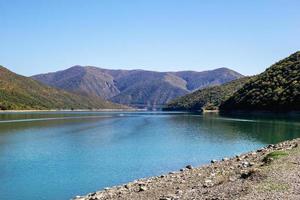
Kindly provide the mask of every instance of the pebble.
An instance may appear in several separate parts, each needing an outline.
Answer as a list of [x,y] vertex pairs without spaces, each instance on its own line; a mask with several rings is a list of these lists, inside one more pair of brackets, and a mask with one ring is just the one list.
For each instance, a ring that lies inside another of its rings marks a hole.
[[245,179],[249,177],[250,177],[253,172],[244,170],[242,171],[241,172],[241,178]]
[[245,167],[249,167],[250,165],[250,163],[246,161],[242,163],[242,166]]
[[141,192],[142,191],[146,191],[148,188],[145,186],[140,186],[139,191]]
[[221,160],[223,161],[228,161],[230,159],[226,157]]
[[229,181],[233,182],[237,179],[235,177],[231,177],[230,176]]
[[184,192],[181,190],[177,190],[175,193],[175,194],[180,195]]
[[204,182],[203,187],[209,187],[213,186],[212,180],[208,179],[207,178]]
[[89,194],[89,196],[95,196],[96,194],[96,192]]
[[143,182],[138,182],[136,183],[140,186],[144,186],[146,184]]
[[292,147],[294,148],[298,147],[298,143],[297,143]]
[[167,195],[162,197],[161,196],[159,200],[176,200],[180,198],[176,195],[170,194]]
[[211,160],[211,163],[216,163],[218,161],[216,160]]
[[158,200],[172,200],[172,198],[170,197],[162,197]]
[[190,165],[187,165],[186,168],[188,169],[192,169],[194,168]]
[[270,144],[266,147],[269,148],[274,148],[275,146],[276,145]]

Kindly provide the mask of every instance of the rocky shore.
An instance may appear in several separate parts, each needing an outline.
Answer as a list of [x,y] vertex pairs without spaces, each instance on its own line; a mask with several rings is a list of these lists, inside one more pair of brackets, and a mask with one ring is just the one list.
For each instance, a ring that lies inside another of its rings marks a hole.
[[123,185],[110,188],[106,188],[102,191],[94,192],[84,196],[78,196],[74,198],[77,200],[106,200],[110,199],[135,200],[144,200],[148,199],[163,200],[173,200],[208,199],[212,200],[229,199],[296,199],[300,199],[300,138],[295,140],[287,141],[274,145],[269,145],[259,150],[229,158],[224,158],[220,161],[212,160],[210,165],[194,168],[189,165],[177,172],[171,172],[167,175],[163,175],[146,179],[142,179]]

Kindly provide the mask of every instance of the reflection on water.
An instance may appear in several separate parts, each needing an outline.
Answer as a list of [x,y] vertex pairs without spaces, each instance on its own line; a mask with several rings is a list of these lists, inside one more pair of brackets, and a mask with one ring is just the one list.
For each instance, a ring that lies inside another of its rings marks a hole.
[[83,194],[106,187],[127,182],[137,178],[151,176],[176,170],[188,164],[199,165],[206,163],[215,158],[219,159],[225,156],[229,156],[252,150],[270,143],[276,143],[283,140],[299,137],[300,133],[300,117],[295,115],[288,116],[272,115],[233,115],[227,116],[210,113],[202,115],[184,113],[152,112],[130,113],[60,112],[50,113],[8,113],[0,114],[0,193],[2,199],[68,199],[78,194]]
[[[208,113],[204,115],[200,115],[198,118],[192,117],[187,117],[183,118],[179,116],[171,118],[169,119],[175,120],[174,124],[181,126],[185,126],[192,129],[198,127],[196,128],[207,131],[200,132],[203,134],[207,134],[214,140],[222,140],[237,141],[243,139],[251,140],[265,144],[273,143],[277,143],[281,141],[295,138],[300,136],[300,115],[295,115],[287,116],[279,115],[275,116],[270,114],[258,115],[237,115],[221,116],[215,113]],[[192,134],[196,131],[191,131]]]

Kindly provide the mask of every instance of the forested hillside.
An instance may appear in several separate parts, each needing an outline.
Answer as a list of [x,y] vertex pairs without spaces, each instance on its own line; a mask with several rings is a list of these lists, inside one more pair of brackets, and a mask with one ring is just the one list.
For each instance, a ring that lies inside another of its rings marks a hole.
[[176,99],[172,101],[165,106],[164,110],[175,111],[198,111],[202,109],[214,110],[218,109],[218,107],[222,101],[226,100],[228,98],[235,92],[243,86],[246,82],[250,80],[250,77],[244,77],[219,86],[207,87],[208,88],[201,89],[192,93]]
[[86,109],[93,108],[97,109],[108,108],[121,108],[122,106],[108,102],[97,97],[86,97],[74,94],[46,86],[41,83],[30,78],[18,75],[1,66],[0,67],[0,110],[13,110],[36,109]]
[[259,75],[255,78],[250,81],[246,84],[239,90],[235,93],[226,101],[220,106],[221,110],[226,111],[246,110],[255,111],[300,111],[300,51],[299,51],[276,63],[270,67],[264,72]]

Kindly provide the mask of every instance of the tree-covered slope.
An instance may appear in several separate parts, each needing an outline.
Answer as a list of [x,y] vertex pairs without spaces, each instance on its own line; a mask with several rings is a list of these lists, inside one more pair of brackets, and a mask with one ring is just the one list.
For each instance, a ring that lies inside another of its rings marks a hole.
[[219,86],[208,87],[203,89],[198,90],[192,93],[178,98],[170,102],[165,106],[164,110],[181,111],[198,111],[202,109],[218,109],[218,107],[222,101],[226,100],[228,98],[235,92],[239,89],[248,81],[249,81],[250,77],[244,77]]
[[29,78],[16,74],[1,66],[0,67],[0,110],[33,109],[84,109],[93,108],[97,109],[108,108],[121,108],[121,106],[103,100],[97,97],[86,97],[74,94],[46,86],[39,82]]
[[257,111],[300,111],[300,51],[299,51],[276,63],[252,80],[247,83],[231,97],[220,106],[220,109],[226,111],[244,110]]

